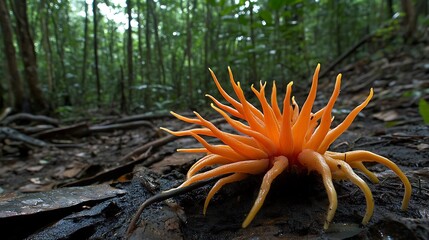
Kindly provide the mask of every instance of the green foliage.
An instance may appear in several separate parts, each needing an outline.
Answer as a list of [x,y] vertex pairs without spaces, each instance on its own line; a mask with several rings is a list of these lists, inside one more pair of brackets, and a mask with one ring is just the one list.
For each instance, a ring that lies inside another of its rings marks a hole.
[[419,101],[419,112],[424,121],[425,124],[429,125],[429,105],[427,101],[425,99],[421,98]]
[[280,10],[282,6],[287,2],[283,0],[269,0],[268,3],[268,7],[273,10]]
[[382,40],[386,40],[392,37],[394,33],[398,31],[400,28],[400,21],[397,17],[396,19],[392,19],[386,22],[384,26],[377,29],[375,36],[384,39]]
[[[356,0],[350,1],[321,0],[317,1],[287,0],[243,0],[237,1],[217,0],[195,1],[190,0],[176,1],[132,0],[132,39],[133,83],[128,83],[127,20],[125,1],[98,1],[98,51],[102,98],[97,104],[94,55],[94,28],[92,4],[87,1],[29,1],[29,17],[32,27],[42,86],[60,115],[70,114],[72,107],[64,107],[64,96],[69,96],[73,106],[86,107],[120,106],[121,94],[126,94],[128,109],[151,109],[192,107],[205,101],[203,93],[217,94],[206,68],[213,67],[221,83],[227,81],[226,67],[231,66],[238,81],[247,84],[276,80],[279,85],[289,81],[307,80],[318,62],[325,66],[364,36],[389,19],[382,15],[386,4],[383,0],[369,1]],[[390,36],[399,27],[398,20],[392,20],[378,34],[382,37]],[[87,35],[85,36],[85,17],[87,17]]]
[[75,115],[75,108],[71,106],[61,106],[55,109],[55,114],[59,116],[62,119],[66,119],[71,117]]

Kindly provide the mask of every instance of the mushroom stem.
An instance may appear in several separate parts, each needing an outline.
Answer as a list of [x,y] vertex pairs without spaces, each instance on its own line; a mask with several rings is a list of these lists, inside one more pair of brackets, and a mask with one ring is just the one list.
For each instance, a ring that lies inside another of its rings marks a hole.
[[281,173],[286,169],[289,163],[287,158],[284,156],[279,156],[274,158],[273,165],[272,167],[264,176],[257,199],[256,198],[255,202],[246,218],[242,224],[243,228],[247,227],[254,218],[262,206],[263,203],[270,189],[271,184],[274,179]]
[[309,149],[304,149],[298,156],[298,161],[305,167],[310,170],[317,171],[322,177],[325,188],[328,196],[329,202],[329,207],[326,220],[324,226],[324,230],[328,229],[329,225],[333,218],[335,214],[338,205],[337,198],[337,194],[332,181],[332,176],[331,171],[324,158],[321,154]]

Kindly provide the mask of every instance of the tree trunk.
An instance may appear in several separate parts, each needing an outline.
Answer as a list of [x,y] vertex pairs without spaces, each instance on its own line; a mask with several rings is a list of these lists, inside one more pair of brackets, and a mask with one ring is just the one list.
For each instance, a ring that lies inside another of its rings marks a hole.
[[[335,14],[335,32],[336,52],[336,56],[337,56],[341,55],[342,51],[341,44],[342,41],[341,36],[341,27],[340,18],[339,14]],[[335,12],[339,12],[341,10],[340,7],[340,2],[335,1]]]
[[254,30],[254,19],[253,4],[250,0],[249,2],[250,22],[250,30],[251,46],[253,51],[252,52],[250,56],[250,64],[252,76],[251,75],[249,81],[255,82],[259,80],[258,72],[257,68],[256,57],[256,36]]
[[139,0],[137,2],[137,12],[138,12],[137,16],[138,28],[137,32],[138,38],[138,63],[137,65],[138,67],[141,80],[141,83],[139,84],[145,84],[144,78],[145,78],[144,74],[143,61],[144,63],[143,56],[144,56],[143,49],[142,29],[142,27],[141,20],[142,22],[141,15],[141,1]]
[[0,0],[0,25],[2,30],[4,45],[4,49],[6,57],[7,64],[9,75],[9,81],[13,96],[11,96],[12,100],[12,105],[16,111],[21,111],[23,104],[23,90],[17,64],[16,57],[15,48],[13,42],[12,30],[10,22],[9,12],[6,4],[6,0]]
[[405,29],[404,38],[405,36],[406,41],[412,41],[417,28],[417,18],[415,12],[414,6],[412,0],[401,0],[401,7],[405,14],[405,16],[403,20],[403,25]]
[[394,12],[393,14],[393,0],[386,0],[387,6],[386,5],[387,15],[387,20],[390,20],[393,16]]
[[186,82],[188,87],[189,102],[189,106],[193,106],[193,93],[194,89],[193,89],[192,66],[192,61],[191,63],[192,55],[192,26],[190,18],[190,1],[192,0],[187,0],[186,11],[187,11],[186,18],[186,50],[187,70],[188,70]]
[[126,2],[127,6],[128,24],[127,37],[128,35],[127,44],[127,60],[128,80],[128,103],[132,105],[132,86],[134,81],[133,72],[133,51],[132,30],[131,23],[132,19],[132,15],[131,12],[132,8],[131,4],[131,0],[127,0]]
[[86,68],[87,63],[88,53],[88,38],[89,32],[88,27],[89,23],[88,12],[88,5],[85,1],[84,3],[85,7],[85,11],[84,30],[84,40],[82,66],[81,81],[82,97],[79,101],[84,102],[86,93],[86,74],[87,66]]
[[40,111],[48,109],[48,105],[44,98],[42,91],[39,87],[39,83],[37,69],[37,60],[35,51],[34,47],[34,43],[31,35],[28,22],[27,9],[27,0],[15,0],[14,5],[14,12],[16,19],[16,28],[18,39],[18,45],[20,49],[21,56],[23,60],[24,68],[24,75],[28,84],[35,111]]
[[171,61],[171,65],[172,79],[173,85],[175,89],[175,100],[179,100],[181,96],[182,92],[181,85],[181,79],[179,76],[177,68],[177,61],[176,52],[174,51],[170,51],[172,52]]
[[426,17],[428,14],[428,8],[429,2],[426,0],[418,0],[416,3],[416,13],[417,17],[420,16]]
[[124,73],[122,65],[120,67],[120,80],[119,84],[120,92],[120,104],[121,112],[128,112],[127,103],[126,104],[125,88],[125,84]]
[[[58,23],[57,21],[61,21],[61,19],[57,19],[57,18],[53,16],[52,19],[52,23],[54,27],[54,35],[56,50],[60,67],[56,69],[60,70],[61,77],[59,82],[58,80],[58,87],[59,91],[61,91],[63,96],[61,100],[61,104],[64,105],[71,105],[71,99],[70,89],[66,73],[65,59],[66,59],[65,53],[64,42],[65,41],[64,36],[64,27],[63,25]],[[59,31],[63,31],[62,33]]]
[[209,59],[213,59],[211,57],[211,50],[213,46],[212,35],[212,31],[209,29],[212,29],[212,12],[211,7],[209,2],[207,1],[205,5],[206,16],[205,19],[205,26],[206,30],[204,36],[204,61],[203,74],[200,76],[207,76],[207,78],[203,77],[201,79],[203,82],[202,87],[203,85],[203,92],[207,92],[209,84],[209,81],[208,81],[210,74],[208,71],[209,65]]
[[45,60],[47,68],[46,76],[48,85],[48,89],[49,93],[54,93],[55,91],[53,80],[53,76],[52,51],[51,44],[49,38],[50,34],[49,32],[49,28],[48,19],[50,15],[50,10],[49,3],[48,3],[44,0],[42,0],[40,6],[41,15],[40,20],[40,24],[42,32],[42,46],[45,53]]
[[145,88],[145,97],[144,104],[149,108],[150,108],[152,104],[151,89],[150,90],[151,78],[152,65],[151,58],[152,60],[151,51],[151,34],[150,27],[149,29],[150,24],[151,8],[151,0],[146,0],[146,22],[145,27],[146,27],[145,31],[146,53],[146,64],[145,62],[146,70],[147,88]]
[[93,39],[94,57],[94,61],[95,63],[94,68],[96,79],[97,100],[97,106],[101,108],[101,88],[99,71],[98,54],[98,42],[97,33],[98,25],[97,18],[98,14],[97,11],[98,7],[97,4],[97,0],[93,0],[93,35],[94,35]]
[[158,18],[155,11],[154,1],[153,0],[149,0],[150,4],[149,5],[151,9],[151,13],[153,18],[153,23],[155,39],[155,43],[158,54],[158,63],[161,80],[161,84],[165,84],[166,79],[164,63],[163,56],[162,47],[158,29],[159,27]]

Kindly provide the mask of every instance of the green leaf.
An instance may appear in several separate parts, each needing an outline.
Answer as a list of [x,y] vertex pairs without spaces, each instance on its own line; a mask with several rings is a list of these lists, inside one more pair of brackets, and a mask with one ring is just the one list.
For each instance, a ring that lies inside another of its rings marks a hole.
[[282,0],[270,0],[268,3],[268,5],[271,9],[276,10],[280,10],[283,5],[284,5],[284,1]]
[[243,25],[247,25],[248,24],[248,20],[245,15],[240,15],[238,18],[238,22]]
[[207,0],[207,3],[211,5],[212,6],[216,6],[216,0]]
[[419,112],[423,119],[425,124],[429,124],[429,106],[428,102],[421,98],[419,102]]
[[260,10],[259,16],[268,24],[266,25],[271,25],[272,23],[272,15],[270,11],[266,10],[262,10],[261,12]]

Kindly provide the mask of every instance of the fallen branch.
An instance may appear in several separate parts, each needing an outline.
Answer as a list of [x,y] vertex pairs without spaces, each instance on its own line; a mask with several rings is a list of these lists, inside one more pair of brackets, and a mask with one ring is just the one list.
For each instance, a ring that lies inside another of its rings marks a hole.
[[19,120],[27,120],[32,121],[45,123],[55,125],[53,126],[57,126],[59,125],[59,121],[56,119],[49,117],[41,115],[35,115],[27,113],[19,113],[7,117],[3,120],[2,121],[3,124],[6,125]]
[[[150,148],[156,148],[160,146],[164,145],[178,138],[179,137],[177,137],[173,135],[169,135],[167,136],[166,136],[148,143],[136,149],[122,158],[121,159],[120,161],[128,161],[136,156],[137,156],[148,150]],[[220,118],[210,121],[214,124],[218,124],[222,123],[226,121],[224,118]],[[183,129],[182,130],[182,131],[197,127],[199,125],[194,124],[192,125],[187,127]]]
[[12,108],[11,107],[7,107],[7,109],[6,107],[0,115],[0,122],[2,122],[4,118],[5,119],[12,111]]
[[174,188],[168,191],[161,192],[147,199],[139,208],[133,217],[128,227],[126,232],[126,236],[129,237],[135,229],[138,221],[144,209],[154,203],[160,202],[167,199],[185,194],[195,189],[202,187],[211,183],[215,182],[220,179],[231,175],[231,173],[227,173],[229,174],[225,174],[211,178],[199,181],[188,186],[183,187],[179,188]]
[[376,31],[365,36],[358,42],[350,48],[335,60],[326,68],[323,69],[319,75],[320,78],[324,77],[327,73],[331,71],[333,68],[350,55],[355,52],[358,48],[371,39],[375,35]]
[[[177,137],[173,135],[169,135],[145,144],[123,157],[118,161],[123,162],[131,161],[127,163],[118,167],[107,170],[94,176],[61,185],[61,187],[82,186],[91,184],[103,181],[111,180],[117,178],[126,173],[132,172],[135,165],[142,163],[146,160],[151,150],[163,145],[176,139]],[[210,122],[217,124],[225,122],[225,118],[219,118]],[[196,127],[197,125],[195,124],[183,129],[184,130]]]
[[159,112],[155,113],[147,113],[129,116],[124,117],[116,120],[113,122],[118,123],[122,123],[135,121],[146,120],[150,120],[162,118],[169,118],[174,117],[174,116],[167,112]]
[[35,138],[32,136],[27,135],[16,130],[8,127],[0,127],[0,140],[8,139],[14,141],[15,141],[37,147],[47,147],[68,148],[78,148],[83,146],[83,144],[61,144],[45,142],[45,141]]
[[92,126],[88,128],[89,132],[93,133],[111,131],[125,129],[132,129],[137,128],[143,126],[147,126],[153,129],[155,129],[155,127],[151,122],[147,121],[137,121],[133,122],[121,123],[116,124]]
[[22,133],[14,129],[7,127],[0,127],[0,140],[6,139],[10,139],[16,141],[22,142],[33,146],[41,147],[45,147],[50,146],[50,143],[45,142]]
[[59,137],[64,138],[64,136],[84,136],[90,133],[87,123],[79,123],[73,125],[62,127],[54,128],[56,129],[51,129],[34,134],[31,136],[38,138],[50,139],[52,138]]
[[140,163],[144,161],[149,155],[151,151],[150,147],[145,153],[141,154],[138,158],[131,162],[125,164],[105,171],[90,177],[85,178],[72,182],[60,185],[58,186],[61,187],[65,187],[84,186],[96,183],[112,180],[117,178],[127,173],[132,172],[135,165]]

